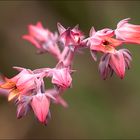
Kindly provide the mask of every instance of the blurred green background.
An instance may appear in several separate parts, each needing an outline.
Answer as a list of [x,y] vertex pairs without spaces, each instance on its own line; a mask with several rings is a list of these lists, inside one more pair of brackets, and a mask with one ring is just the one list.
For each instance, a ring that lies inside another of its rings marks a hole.
[[[97,67],[98,63],[93,62],[88,49],[82,54],[76,55],[75,60],[74,67],[77,71],[73,76],[73,88],[65,93],[64,98],[69,102],[69,108],[67,109],[57,105],[52,105],[51,108],[52,118],[47,127],[40,124],[36,121],[32,112],[27,116],[18,121],[16,118],[16,108],[11,101],[9,104],[4,97],[0,97],[0,139],[8,138],[19,139],[25,139],[34,138],[39,139],[43,138],[47,139],[129,139],[140,139],[140,59],[140,45],[127,45],[127,48],[132,52],[133,58],[132,68],[128,71],[126,71],[126,77],[122,80],[115,76],[105,81],[100,78]],[[41,67],[53,67],[56,62],[49,54],[37,55],[35,52],[35,48],[28,42],[21,39],[22,35],[27,33],[27,28],[28,24],[36,24],[37,21],[41,21],[43,25],[53,31],[57,31],[56,24],[59,20],[65,27],[80,24],[80,28],[87,36],[92,25],[97,30],[107,27],[115,29],[117,24],[120,20],[128,17],[132,18],[131,23],[136,24],[140,24],[140,1],[81,1],[56,1],[0,1],[0,72],[4,73],[9,78],[18,72],[12,69],[12,66],[19,66],[34,69]]]

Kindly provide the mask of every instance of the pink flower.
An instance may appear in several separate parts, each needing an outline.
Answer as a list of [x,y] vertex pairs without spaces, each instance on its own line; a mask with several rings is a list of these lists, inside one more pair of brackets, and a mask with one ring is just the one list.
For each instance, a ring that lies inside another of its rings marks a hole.
[[31,102],[32,110],[33,108],[34,113],[40,122],[44,124],[47,124],[47,119],[46,121],[47,117],[47,116],[49,112],[50,102],[50,98],[46,96],[46,95],[42,93],[37,93],[39,94],[34,95]]
[[66,29],[59,23],[57,23],[58,30],[60,34],[60,40],[64,45],[65,46],[70,47],[72,50],[76,48],[74,47],[79,47],[85,45],[85,42],[83,42],[84,35],[82,33],[79,29],[79,26],[78,25],[71,29],[70,27]]
[[114,71],[121,79],[124,78],[125,72],[125,68],[128,68],[129,70],[130,65],[130,61],[132,61],[131,55],[129,51],[126,49],[122,49],[118,51],[116,51],[113,53],[105,53],[101,58],[99,65],[99,71],[103,79],[106,79],[109,74],[112,75]]
[[112,38],[108,37],[102,37],[99,39],[94,38],[92,41],[93,41],[93,42],[90,47],[91,50],[94,51],[105,53],[114,53],[116,47],[120,46],[122,43],[122,41]]
[[122,43],[122,41],[112,38],[114,35],[114,31],[110,29],[106,28],[96,32],[95,31],[93,27],[90,32],[90,37],[88,41],[88,43],[90,46],[90,50],[93,51],[101,52],[106,53],[112,53],[114,52],[116,47],[121,45]]
[[30,42],[37,48],[37,52],[41,53],[48,52],[52,54],[57,57],[59,57],[60,53],[60,51],[56,43],[58,36],[57,34],[54,34],[47,29],[43,28],[42,24],[40,23],[42,22],[39,22],[35,25],[29,25],[29,35],[23,35],[23,39],[25,39]]
[[21,72],[12,78],[11,79],[7,79],[5,83],[1,85],[0,86],[0,87],[4,89],[8,89],[10,90],[9,92],[8,99],[9,101],[16,97],[19,97],[19,99],[21,95],[26,94],[31,94],[31,91],[34,90],[38,90],[39,86],[41,82],[41,80],[39,79],[43,74],[44,73],[38,74],[34,74],[31,70],[27,69],[22,68],[24,69],[22,70],[21,71]]
[[59,63],[56,67],[57,68],[55,68],[51,71],[50,75],[52,78],[52,83],[58,86],[59,87],[63,88],[64,89],[65,89],[71,86],[72,80],[72,78],[70,74],[71,72],[69,68],[63,66],[63,63]]
[[117,25],[117,29],[115,30],[115,34],[117,38],[122,40],[126,42],[127,43],[133,43],[140,44],[140,25],[134,25],[127,22],[131,19],[129,18],[128,18],[121,20]]
[[71,86],[72,79],[70,74],[70,70],[67,68],[63,68],[61,69],[54,69],[52,79],[52,83],[57,85],[58,86],[62,88],[67,88]]

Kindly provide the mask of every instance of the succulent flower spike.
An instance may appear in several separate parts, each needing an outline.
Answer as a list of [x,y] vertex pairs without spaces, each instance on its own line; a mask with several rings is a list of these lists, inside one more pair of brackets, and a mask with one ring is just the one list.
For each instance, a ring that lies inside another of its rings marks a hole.
[[[29,32],[27,35],[23,35],[23,38],[33,44],[39,53],[45,53],[47,52],[57,59],[57,63],[54,67],[50,68],[46,67],[33,70],[28,69],[20,67],[12,67],[20,73],[11,78],[7,78],[0,75],[0,95],[8,96],[8,101],[14,100],[17,107],[17,118],[21,118],[27,115],[30,110],[33,110],[34,114],[40,123],[47,125],[49,117],[51,117],[50,112],[50,107],[51,103],[59,104],[64,107],[68,107],[67,103],[62,97],[62,96],[68,88],[72,87],[72,75],[75,70],[73,70],[73,62],[75,54],[80,51],[84,49],[89,48],[91,54],[93,59],[97,62],[97,54],[98,52],[102,54],[99,63],[98,69],[102,79],[106,79],[108,76],[112,76],[114,72],[118,77],[122,79],[124,78],[126,69],[129,69],[132,58],[130,51],[126,49],[123,49],[123,45],[129,43],[140,44],[140,25],[135,25],[128,23],[129,18],[120,21],[117,26],[118,27],[114,30],[107,28],[96,30],[93,26],[90,30],[89,37],[85,38],[84,34],[80,30],[78,25],[72,28],[68,27],[68,28],[63,27],[59,22],[57,25],[59,36],[57,33],[53,33],[48,29],[43,27],[40,21],[35,25],[30,24],[28,27]],[[48,77],[52,86],[50,89],[47,88],[44,81]],[[121,49],[117,48],[121,47]]]

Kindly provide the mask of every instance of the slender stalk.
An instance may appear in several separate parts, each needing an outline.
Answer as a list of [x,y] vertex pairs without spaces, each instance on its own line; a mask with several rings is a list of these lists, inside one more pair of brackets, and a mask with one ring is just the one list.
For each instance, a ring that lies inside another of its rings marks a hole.
[[76,51],[73,51],[69,49],[69,51],[68,55],[64,61],[64,65],[66,66],[70,66],[72,64],[75,52]]
[[62,52],[61,55],[61,60],[64,60],[67,55],[69,51],[69,48],[67,47],[65,47]]

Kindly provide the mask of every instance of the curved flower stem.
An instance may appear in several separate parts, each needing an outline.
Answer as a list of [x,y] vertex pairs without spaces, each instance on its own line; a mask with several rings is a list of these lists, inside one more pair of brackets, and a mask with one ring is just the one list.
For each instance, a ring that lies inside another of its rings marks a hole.
[[75,51],[73,51],[69,49],[68,55],[64,61],[64,65],[66,66],[70,66],[72,63],[74,57]]
[[61,60],[64,60],[67,54],[68,54],[69,48],[67,47],[65,47],[62,52],[61,55]]

